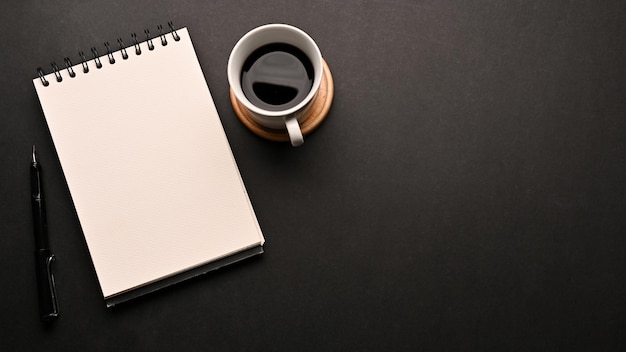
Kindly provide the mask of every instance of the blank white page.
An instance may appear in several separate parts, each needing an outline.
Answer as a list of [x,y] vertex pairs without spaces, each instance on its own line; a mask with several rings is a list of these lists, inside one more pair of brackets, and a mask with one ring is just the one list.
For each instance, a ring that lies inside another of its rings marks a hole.
[[177,29],[180,41],[167,34],[168,45],[162,47],[159,37],[153,39],[155,50],[149,50],[146,42],[140,43],[142,54],[136,55],[133,45],[127,49],[129,57],[124,60],[120,51],[113,52],[116,63],[110,64],[107,55],[101,56],[102,68],[97,69],[93,60],[89,61],[89,73],[83,73],[81,64],[73,66],[77,77],[71,78],[66,69],[61,70],[62,82],[57,82],[53,73],[45,76],[50,85],[44,86],[39,78],[33,81],[62,167],[104,296],[106,298],[262,244],[264,240],[230,148],[187,30]]

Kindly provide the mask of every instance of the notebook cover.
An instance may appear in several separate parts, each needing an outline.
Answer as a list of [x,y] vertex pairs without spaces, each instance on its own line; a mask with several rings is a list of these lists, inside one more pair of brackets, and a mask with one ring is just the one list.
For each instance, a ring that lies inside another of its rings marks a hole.
[[[94,60],[87,61],[89,72],[84,74],[82,64],[74,65],[75,77],[70,77],[68,69],[59,71],[62,81],[57,83],[55,74],[45,75],[50,85],[44,86],[39,78],[33,80],[75,207],[107,305],[115,304],[121,296],[131,297],[128,291],[146,292],[239,259],[238,253],[256,254],[263,251],[249,249],[263,246],[264,239],[237,167],[187,30],[183,28],[176,31],[181,40],[175,40],[172,33],[166,34],[168,45],[162,45],[159,37],[153,38],[154,50],[149,50],[147,42],[138,43],[143,53],[136,55],[134,45],[127,48],[128,58],[124,59],[120,50],[99,57],[103,68],[96,68]],[[108,62],[112,56],[116,63]]]

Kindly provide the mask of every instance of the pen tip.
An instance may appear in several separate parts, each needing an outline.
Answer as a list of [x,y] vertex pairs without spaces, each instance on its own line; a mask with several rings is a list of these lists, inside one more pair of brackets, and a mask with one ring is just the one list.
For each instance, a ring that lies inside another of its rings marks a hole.
[[35,145],[32,145],[32,161],[34,164],[37,160],[36,159],[36,150]]

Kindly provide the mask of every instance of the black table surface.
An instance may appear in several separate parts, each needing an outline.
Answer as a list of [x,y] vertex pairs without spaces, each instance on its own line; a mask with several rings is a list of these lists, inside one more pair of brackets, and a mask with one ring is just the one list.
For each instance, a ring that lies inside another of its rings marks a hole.
[[[1,209],[0,253],[1,269],[0,349],[4,351],[64,350],[88,351],[357,350],[625,350],[626,297],[626,4],[622,1],[453,1],[275,1],[253,2],[218,1],[124,2],[90,1],[7,1],[0,4],[1,70],[0,129]],[[267,241],[263,255],[110,309],[105,307],[69,193],[32,82],[40,65],[49,73],[51,60],[61,64],[66,55],[76,62],[79,53],[123,37],[130,45],[130,34],[168,23],[188,28],[227,135]],[[226,63],[232,46],[246,31],[265,23],[288,23],[304,29],[317,41],[334,77],[335,97],[328,119],[298,148],[257,138],[236,118],[229,101]],[[28,172],[31,144],[36,144],[44,167],[50,239],[56,255],[56,276],[61,316],[47,327],[38,322]]]

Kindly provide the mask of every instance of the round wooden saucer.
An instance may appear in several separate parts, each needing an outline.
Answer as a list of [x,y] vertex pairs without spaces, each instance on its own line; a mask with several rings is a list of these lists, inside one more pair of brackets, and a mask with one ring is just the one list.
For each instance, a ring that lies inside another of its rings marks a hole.
[[[330,109],[334,95],[334,82],[329,68],[325,60],[323,60],[323,74],[318,93],[311,104],[310,112],[300,122],[300,127],[303,135],[308,135],[318,127],[326,118]],[[231,104],[237,116],[244,125],[254,133],[263,138],[273,141],[285,142],[290,141],[289,136],[286,129],[273,129],[262,126],[253,119],[250,114],[236,98],[231,88],[230,93]]]

